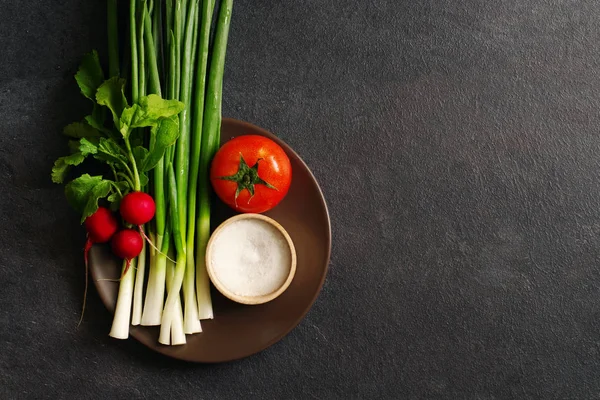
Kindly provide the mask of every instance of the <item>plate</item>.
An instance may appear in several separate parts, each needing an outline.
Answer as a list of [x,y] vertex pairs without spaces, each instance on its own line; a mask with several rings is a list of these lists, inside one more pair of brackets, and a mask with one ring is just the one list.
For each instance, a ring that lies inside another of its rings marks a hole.
[[[297,254],[297,271],[291,284],[283,294],[271,302],[259,305],[244,305],[233,302],[222,295],[212,286],[211,290],[215,316],[213,320],[202,321],[202,333],[186,336],[187,344],[180,346],[164,346],[157,342],[159,327],[130,326],[130,335],[151,349],[170,357],[193,362],[212,363],[231,361],[249,356],[265,349],[277,342],[297,326],[309,310],[320,292],[328,269],[331,247],[331,228],[326,202],[315,178],[305,163],[288,145],[267,131],[249,123],[232,119],[223,119],[221,138],[222,143],[236,136],[247,134],[263,135],[275,141],[285,150],[292,164],[292,182],[289,192],[279,205],[264,214],[274,219],[284,227],[293,240]],[[121,262],[111,254],[109,247],[105,245],[95,245],[90,252],[90,273],[101,299],[109,311],[114,312],[119,283],[102,280],[119,278]],[[237,214],[213,197],[213,217],[211,223],[213,229],[226,219]]]

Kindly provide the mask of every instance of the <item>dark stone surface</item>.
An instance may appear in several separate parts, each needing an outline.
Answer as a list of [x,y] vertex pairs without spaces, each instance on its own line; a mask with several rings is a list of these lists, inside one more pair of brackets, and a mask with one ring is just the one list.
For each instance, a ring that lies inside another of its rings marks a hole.
[[191,365],[159,357],[133,341],[118,342],[107,337],[111,318],[92,289],[85,323],[76,329],[83,291],[82,230],[63,198],[62,189],[49,181],[52,161],[67,149],[59,131],[65,124],[82,116],[88,105],[79,95],[72,77],[82,54],[94,47],[104,49],[104,1],[0,1],[0,116],[1,233],[0,250],[0,398],[196,398],[215,399],[354,398],[539,399],[596,398],[600,397],[600,208],[600,30],[600,4],[596,1],[358,1],[236,1],[226,71],[224,115],[249,121],[275,132],[297,150],[318,177],[329,204],[334,237],[330,273],[320,297],[302,324],[281,342],[254,357],[223,365]]

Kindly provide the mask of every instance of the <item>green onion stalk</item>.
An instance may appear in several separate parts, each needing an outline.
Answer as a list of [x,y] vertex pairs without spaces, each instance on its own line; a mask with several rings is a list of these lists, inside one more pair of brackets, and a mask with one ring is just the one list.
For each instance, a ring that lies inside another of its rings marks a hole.
[[[143,326],[155,326],[160,324],[164,302],[166,270],[166,260],[164,254],[160,253],[165,232],[166,214],[166,209],[164,189],[164,163],[162,159],[153,170],[153,197],[156,205],[155,224],[155,232],[151,236],[155,238],[155,245],[159,251],[152,252],[146,294],[140,321]],[[162,96],[158,61],[154,40],[152,22],[144,3],[143,35],[148,67],[148,93]],[[143,284],[140,284],[140,292],[135,294],[141,305],[141,301]],[[161,11],[158,3],[154,11],[155,15]],[[154,146],[154,136],[150,137],[150,146]],[[144,282],[142,277],[139,281]],[[138,303],[134,302],[134,306]]]
[[197,253],[196,258],[197,271],[196,282],[199,313],[207,318],[211,318],[213,314],[210,296],[210,287],[208,275],[206,271],[205,258],[206,248],[210,235],[210,193],[209,170],[210,163],[220,144],[221,111],[222,99],[222,87],[227,43],[233,5],[233,0],[223,0],[220,6],[213,46],[212,55],[206,90],[206,98],[202,123],[201,146],[199,159],[198,198],[198,213],[196,223],[198,231],[196,238]]
[[[144,35],[144,23],[148,18],[146,0],[138,3],[139,8],[137,12],[139,20],[136,33],[138,62],[138,99],[143,97],[147,94],[146,89],[146,45]],[[146,246],[144,242],[142,251],[138,257],[135,285],[133,296],[133,306],[131,320],[131,324],[136,326],[141,323],[142,311],[142,301],[146,262]],[[141,186],[135,190],[143,190]]]
[[[183,314],[181,300],[179,296],[176,296],[175,303],[174,317],[171,326],[171,339],[170,344],[177,345],[185,344],[186,342],[183,323]],[[169,234],[171,229],[167,227],[165,235],[165,242],[170,243],[163,247],[163,252],[168,255],[168,259],[165,255],[167,273],[166,278],[167,287],[171,287],[175,270],[175,263],[171,260],[175,257]]]
[[121,339],[127,339],[129,335],[129,330],[131,310],[131,300],[132,300],[136,266],[136,258],[129,263],[129,268],[127,268],[128,261],[124,260],[123,262],[122,271],[117,300],[113,321],[109,335],[114,338]]
[[[193,85],[192,74],[193,63],[191,63],[195,50],[192,46],[194,42],[194,34],[198,21],[197,13],[198,5],[198,0],[191,0],[186,14],[188,19],[185,27],[184,44],[181,61],[180,100],[187,106],[179,115],[179,122],[180,134],[176,144],[175,163],[176,173],[178,221],[181,234],[185,238],[187,233],[188,197],[188,189],[190,165],[190,129],[192,113],[191,102],[191,89]],[[195,267],[193,263],[188,265],[186,256],[186,269],[183,283],[184,305],[184,329],[186,334],[201,332],[201,327],[198,314],[195,284]]]
[[159,343],[164,344],[174,344],[171,338],[172,325],[176,317],[177,309],[177,300],[179,298],[185,272],[185,265],[186,261],[184,241],[180,230],[179,217],[177,204],[177,189],[174,168],[170,162],[167,169],[169,193],[169,201],[172,218],[170,218],[173,240],[176,251],[176,261],[172,279],[168,288],[168,292],[162,316],[159,337]]
[[[129,262],[125,259],[123,263],[121,277],[113,321],[109,335],[114,338],[125,339],[129,337],[129,328],[131,317],[131,308],[133,296],[137,260],[135,259]],[[109,74],[117,73],[118,58],[118,51],[117,22],[118,20],[116,4],[112,4],[109,0],[108,8],[109,42],[108,40],[109,68]],[[133,102],[137,101],[138,90],[137,83],[137,48],[135,26],[135,20],[136,0],[130,0],[130,35],[132,62],[132,75],[131,79],[132,97]],[[139,177],[136,172],[134,180],[136,188],[139,187]]]
[[[198,247],[203,251],[199,251],[197,260],[195,247],[196,239],[197,209],[200,205],[198,201],[198,187],[202,137],[202,130],[205,102],[206,80],[208,64],[210,33],[211,24],[215,4],[215,0],[204,0],[202,4],[200,28],[198,39],[198,51],[196,69],[196,78],[194,91],[192,136],[190,158],[190,175],[188,191],[188,228],[186,244],[188,265],[196,265],[196,289],[199,319],[213,319],[213,312],[209,286],[209,281],[205,266],[202,261],[205,247]],[[210,234],[210,220],[208,220],[208,230]],[[204,232],[201,227],[197,233]],[[203,226],[198,222],[199,227]]]

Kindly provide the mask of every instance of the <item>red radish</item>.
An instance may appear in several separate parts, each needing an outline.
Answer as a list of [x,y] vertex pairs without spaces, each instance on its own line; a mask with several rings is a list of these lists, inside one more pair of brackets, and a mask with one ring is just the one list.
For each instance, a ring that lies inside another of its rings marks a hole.
[[114,214],[108,209],[104,207],[99,207],[97,211],[86,219],[84,223],[87,233],[87,238],[84,250],[84,258],[86,269],[86,282],[84,292],[84,296],[83,307],[80,319],[78,325],[81,324],[85,308],[88,288],[88,254],[91,248],[94,243],[103,243],[108,242],[118,229],[118,222]]
[[99,207],[97,211],[85,220],[84,224],[89,236],[89,239],[94,243],[104,243],[109,241],[118,228],[118,221],[112,212],[108,209],[104,207]]
[[123,229],[118,232],[112,237],[111,246],[113,253],[119,257],[126,260],[127,264],[123,275],[126,273],[129,267],[131,259],[137,257],[141,252],[143,248],[143,240],[140,234],[135,229]]
[[137,226],[142,225],[150,221],[154,216],[156,208],[155,203],[152,197],[146,193],[142,192],[132,192],[123,197],[120,204],[120,213],[124,220],[129,223]]
[[85,220],[84,224],[88,235],[84,251],[84,258],[87,269],[88,261],[88,253],[94,243],[103,243],[108,242],[117,230],[118,228],[118,221],[114,214],[108,209],[104,207],[99,207],[97,211]]

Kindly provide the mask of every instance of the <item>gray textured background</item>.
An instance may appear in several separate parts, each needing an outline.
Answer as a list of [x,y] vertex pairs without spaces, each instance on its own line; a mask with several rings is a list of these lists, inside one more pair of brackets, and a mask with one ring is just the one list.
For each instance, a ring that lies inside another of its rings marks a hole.
[[600,397],[600,211],[600,117],[600,1],[449,1],[341,0],[319,1],[236,0],[226,70],[224,115],[252,122],[278,134],[304,158],[319,180],[329,204],[334,236],[330,271],[321,296],[300,326],[278,344],[248,359],[224,365],[189,365],[155,355],[133,341],[117,342],[107,336],[111,318],[92,289],[85,324],[76,329],[83,291],[82,230],[63,198],[62,189],[49,181],[51,162],[66,151],[60,128],[83,115],[88,104],[80,97],[72,77],[82,54],[94,47],[104,52],[104,0],[0,1],[0,205],[0,398],[104,398],[307,399],[312,398],[579,399]]

